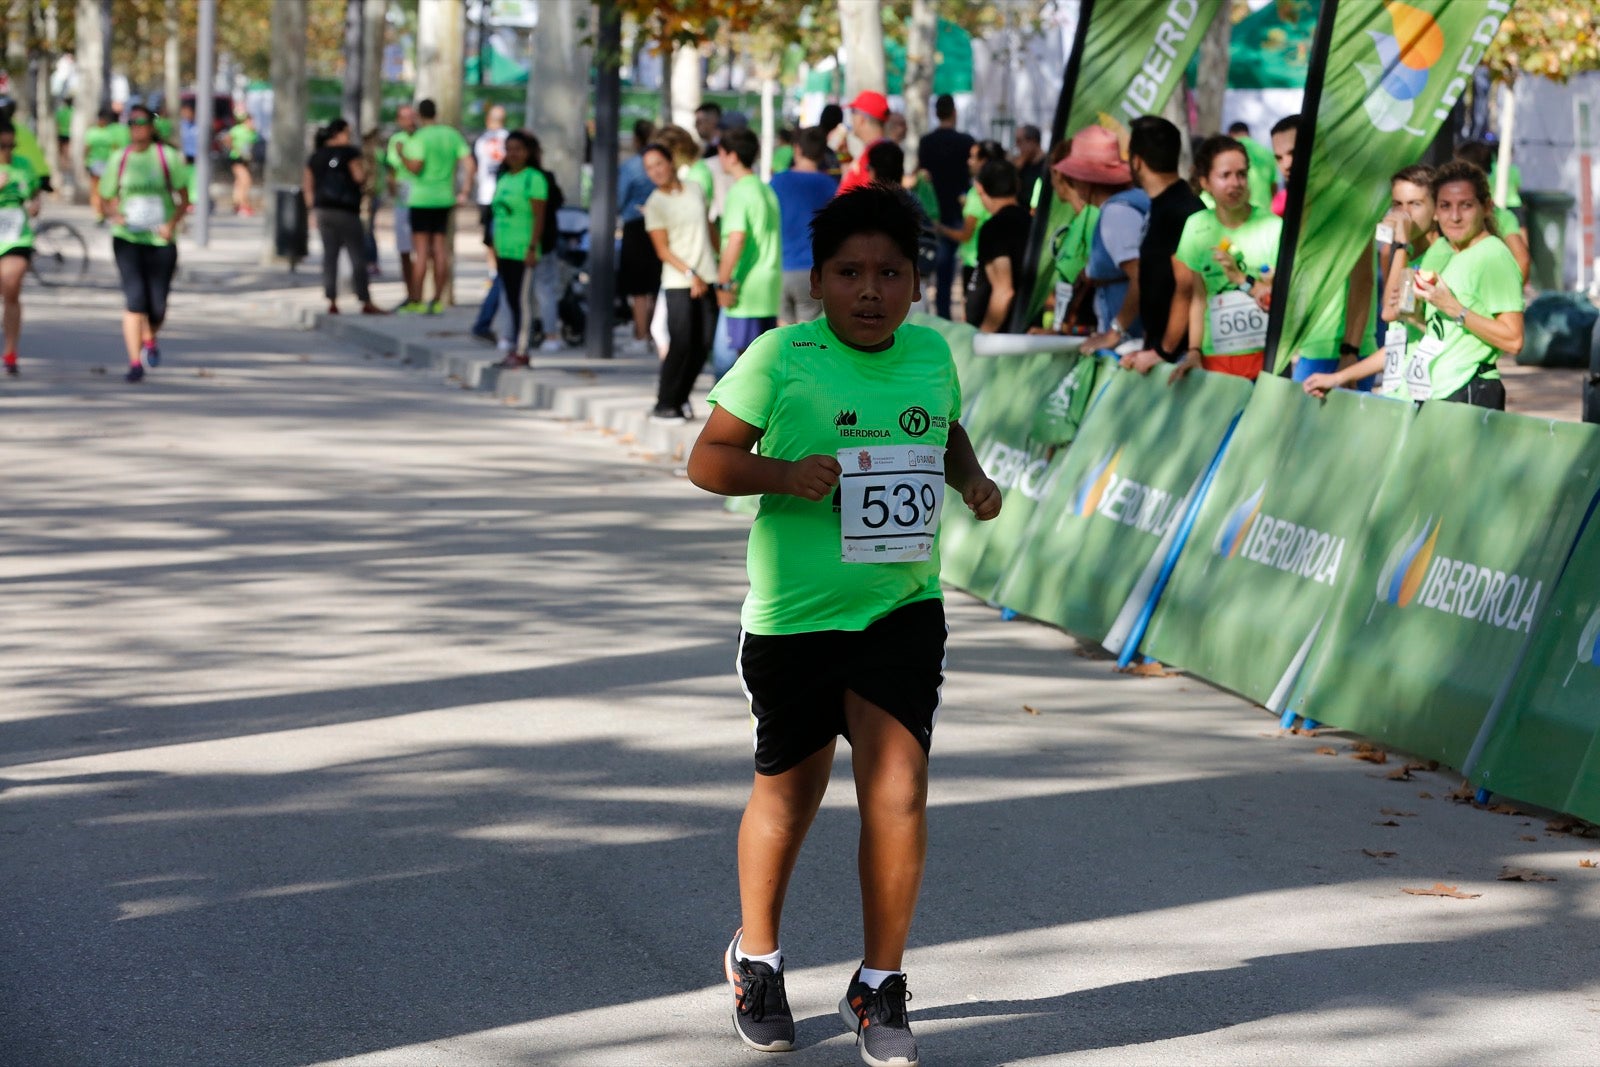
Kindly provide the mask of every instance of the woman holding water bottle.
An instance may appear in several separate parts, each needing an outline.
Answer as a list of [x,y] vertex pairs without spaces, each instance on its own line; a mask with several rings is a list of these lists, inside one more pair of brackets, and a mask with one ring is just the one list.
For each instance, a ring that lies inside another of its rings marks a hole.
[[[1243,146],[1231,137],[1220,135],[1207,138],[1195,152],[1195,174],[1199,190],[1210,194],[1217,207],[1189,216],[1173,260],[1179,295],[1187,289],[1192,293],[1188,308],[1173,307],[1173,315],[1187,314],[1192,345],[1172,371],[1170,381],[1175,383],[1195,367],[1255,379],[1263,369],[1268,305],[1271,297],[1271,265],[1276,262],[1282,222],[1275,214],[1252,206],[1249,198],[1248,157]],[[1182,285],[1185,275],[1201,284]]]

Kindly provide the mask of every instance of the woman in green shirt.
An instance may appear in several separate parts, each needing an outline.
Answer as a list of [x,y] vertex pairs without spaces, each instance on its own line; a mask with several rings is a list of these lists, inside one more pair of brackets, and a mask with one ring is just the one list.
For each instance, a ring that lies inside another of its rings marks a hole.
[[17,376],[22,313],[20,296],[22,281],[33,252],[32,220],[39,214],[40,179],[30,164],[18,155],[16,130],[9,120],[0,120],[0,300],[3,304],[4,370],[7,375]]
[[260,139],[255,127],[253,117],[248,112],[239,117],[238,122],[225,134],[234,181],[233,200],[236,214],[247,218],[255,213],[249,202],[252,183],[251,165],[255,143]]
[[512,352],[502,361],[502,367],[519,368],[529,366],[522,329],[524,288],[528,272],[538,263],[548,187],[542,173],[531,165],[536,143],[527,131],[519,130],[507,135],[502,162],[490,207],[493,217],[492,231],[497,268],[510,315]]

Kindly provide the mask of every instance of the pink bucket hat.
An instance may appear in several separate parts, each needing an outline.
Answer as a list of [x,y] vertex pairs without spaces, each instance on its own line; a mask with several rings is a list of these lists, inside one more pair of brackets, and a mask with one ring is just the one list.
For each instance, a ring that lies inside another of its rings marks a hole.
[[1070,153],[1052,168],[1069,178],[1092,183],[1110,185],[1126,184],[1131,181],[1131,172],[1127,161],[1122,158],[1117,138],[1114,133],[1100,126],[1088,126],[1072,136]]

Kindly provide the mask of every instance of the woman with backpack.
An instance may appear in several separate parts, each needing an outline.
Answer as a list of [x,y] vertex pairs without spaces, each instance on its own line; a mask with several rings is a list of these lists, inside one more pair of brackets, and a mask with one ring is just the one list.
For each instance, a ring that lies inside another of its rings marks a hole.
[[160,363],[157,335],[165,319],[168,298],[177,263],[176,230],[189,208],[187,165],[181,155],[154,141],[153,113],[144,105],[134,105],[128,113],[130,143],[109,161],[99,183],[103,208],[112,225],[113,251],[125,300],[123,334],[129,362],[125,380],[133,384],[142,381],[147,370]]
[[362,306],[362,313],[372,315],[385,314],[370,298],[366,241],[361,219],[361,209],[367,172],[361,151],[352,145],[349,122],[337,117],[316,135],[316,149],[308,158],[304,169],[302,191],[308,210],[314,214],[323,245],[323,281],[329,314],[338,314],[338,268],[341,249],[347,252],[351,263],[353,289]]

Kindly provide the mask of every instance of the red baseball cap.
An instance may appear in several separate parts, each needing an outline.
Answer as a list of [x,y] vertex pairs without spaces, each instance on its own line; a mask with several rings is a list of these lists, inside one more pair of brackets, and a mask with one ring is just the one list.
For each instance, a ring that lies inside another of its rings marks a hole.
[[889,114],[889,107],[887,99],[884,94],[870,90],[863,90],[846,106],[852,110],[859,110],[880,122],[885,121]]

